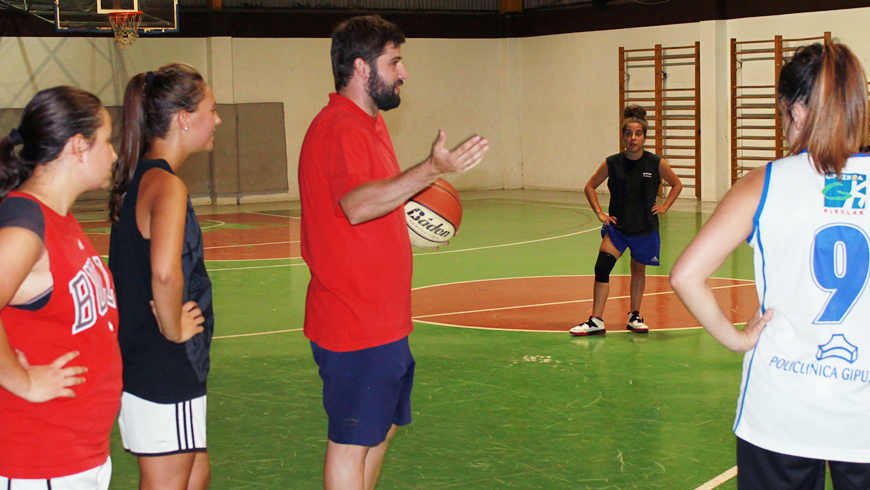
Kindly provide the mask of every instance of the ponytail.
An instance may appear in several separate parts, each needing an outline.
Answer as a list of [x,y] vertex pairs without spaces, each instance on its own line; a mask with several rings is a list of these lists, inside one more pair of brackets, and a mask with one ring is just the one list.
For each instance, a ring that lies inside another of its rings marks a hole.
[[9,135],[0,140],[0,200],[29,179],[37,167],[55,160],[59,157],[69,139],[76,135],[82,135],[90,144],[94,142],[97,130],[103,122],[101,114],[102,104],[96,96],[83,90],[65,86],[59,86],[39,91],[24,109],[18,127],[12,130]]
[[792,59],[782,69],[777,89],[779,110],[791,120],[795,103],[801,103],[807,108],[807,114],[800,132],[792,143],[789,154],[793,155],[807,150],[817,171],[822,174],[840,174],[848,158],[866,145],[868,133],[868,110],[866,77],[860,63],[848,47],[837,42],[824,45],[816,44],[799,48]]
[[155,139],[165,138],[170,128],[172,117],[180,111],[194,112],[205,96],[205,82],[201,75],[190,65],[177,63],[164,66],[155,72],[140,73],[131,79],[125,90],[121,134],[121,149],[119,161],[113,172],[113,185],[109,201],[110,220],[114,223],[118,222],[125,197],[139,161],[151,147]]
[[125,91],[122,113],[120,155],[117,163],[113,171],[113,185],[109,199],[109,209],[111,222],[117,223],[119,218],[124,198],[131,182],[138,162],[147,150],[149,145],[144,131],[145,121],[145,114],[143,106],[143,93],[145,86],[147,74],[141,72],[129,81]]
[[11,136],[6,136],[0,142],[0,199],[4,198],[10,191],[16,188],[32,174],[35,165],[29,165],[25,162],[21,161],[16,152],[14,147],[19,146],[13,142]]

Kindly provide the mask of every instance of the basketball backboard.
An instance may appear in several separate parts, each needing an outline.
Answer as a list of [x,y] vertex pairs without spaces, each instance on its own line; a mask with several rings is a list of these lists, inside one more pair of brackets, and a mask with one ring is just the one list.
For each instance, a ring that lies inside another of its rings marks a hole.
[[58,31],[91,32],[103,32],[112,30],[107,15],[112,12],[133,11],[142,11],[142,19],[138,29],[140,33],[176,32],[178,28],[178,5],[177,0],[54,0],[55,6],[55,24]]
[[0,0],[0,4],[3,8],[15,10],[29,14],[46,22],[53,24],[55,23],[55,7],[54,0]]
[[112,31],[107,14],[114,11],[143,11],[142,20],[138,30],[141,34],[171,32],[178,32],[178,0],[0,0],[0,6],[13,9],[27,13],[46,22],[54,24],[58,31],[81,32],[108,32]]

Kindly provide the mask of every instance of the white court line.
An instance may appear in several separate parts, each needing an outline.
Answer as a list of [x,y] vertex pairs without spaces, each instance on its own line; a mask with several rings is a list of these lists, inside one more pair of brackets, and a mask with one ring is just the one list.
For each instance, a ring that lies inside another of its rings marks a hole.
[[[419,320],[413,319],[421,323],[432,325],[459,328],[492,331],[515,332],[554,334],[563,334],[568,333],[568,329],[560,330],[543,330],[512,328],[486,327],[463,325],[429,321],[427,320]],[[698,326],[693,327],[669,328],[651,328],[649,332],[655,332],[674,331],[678,330],[682,331],[702,329],[704,327]],[[625,333],[630,333],[630,330],[608,330],[606,335]]]
[[[242,244],[230,245],[218,246],[204,247],[204,250],[220,249],[227,248],[251,247],[256,246],[274,245],[285,244],[300,243],[300,241],[283,241],[279,242],[256,243],[248,244]],[[245,259],[248,260],[262,260],[260,259]],[[284,259],[289,259],[287,258],[281,258]]]
[[511,200],[500,201],[505,204],[514,204],[531,206],[542,207],[565,209],[576,210],[585,210],[592,211],[591,207],[585,206],[578,204],[573,205],[569,203],[565,203],[562,205],[549,205],[545,204],[533,203]]
[[243,213],[265,216],[273,217],[278,218],[294,219],[298,220],[302,218],[298,217],[292,216],[284,216],[280,215],[270,214],[267,212],[255,212],[249,211]]
[[[476,279],[435,284],[413,288],[413,291],[444,286],[461,284],[476,283],[503,281],[518,279],[522,280],[531,279],[572,278],[594,277],[590,274],[564,274],[560,275],[519,276],[500,278]],[[718,279],[740,281],[747,283],[754,284],[754,281],[750,280],[729,278],[711,277],[711,279]],[[647,274],[646,277],[670,277],[667,275]],[[626,274],[615,274],[611,277],[630,277]]]
[[[225,271],[229,271],[250,270],[256,269],[277,268],[289,267],[308,266],[304,261],[300,263],[257,266],[242,267],[208,269],[209,274],[219,272]],[[270,260],[289,260],[287,259],[256,259],[257,261]],[[254,261],[249,259],[243,261]],[[228,261],[218,261],[221,262],[230,262]],[[243,260],[239,260],[235,262],[240,262]]]
[[413,254],[415,257],[420,256],[427,256],[474,251],[507,247],[527,244],[547,241],[569,237],[602,229],[600,226],[595,228],[552,237],[533,240],[496,245],[478,247],[463,249],[431,252],[429,253]]
[[[506,247],[553,240],[577,235],[587,233],[593,231],[600,230],[600,226],[595,228],[558,236],[521,242],[517,242],[505,244],[487,246],[464,249],[443,251],[426,253],[418,253],[412,255],[415,257],[422,257],[436,255],[474,251]],[[307,265],[303,263],[301,264],[289,264],[283,265],[257,266],[238,268],[214,269],[215,271],[226,270],[246,270],[262,268],[289,267],[303,265]],[[258,260],[286,260],[300,258],[298,257],[291,258],[269,259],[251,259],[229,260],[209,260],[209,262],[253,261]]]
[[[206,259],[206,263],[227,263],[250,262],[270,262],[281,261],[302,260],[302,257],[278,257],[276,258],[268,258],[246,259]],[[208,267],[209,273],[212,269]],[[266,267],[276,267],[274,266],[263,266]],[[289,264],[292,265],[299,265],[297,264]],[[225,269],[228,270],[235,270],[233,269]],[[250,267],[253,268],[259,268],[257,267]],[[220,269],[213,269],[216,270],[222,270]]]
[[236,338],[258,336],[282,333],[302,331],[302,328],[297,328],[295,329],[289,329],[283,330],[262,332],[243,334],[230,335],[220,336],[216,336],[212,339],[219,339]]
[[225,222],[218,220],[214,220],[208,219],[210,220],[204,220],[207,222],[216,223],[218,224],[214,224],[204,227],[201,226],[201,229],[205,230],[206,229],[216,228],[222,226],[226,225],[226,222]]
[[[565,301],[511,306],[454,312],[423,315],[412,317],[412,319],[417,320],[424,318],[457,315],[469,313],[477,313],[508,310],[526,308],[532,308],[536,307],[578,303],[583,303],[592,302],[591,298],[587,299],[573,300]],[[737,284],[733,285],[720,286],[711,288],[713,290],[724,289],[747,286],[754,286],[754,284]],[[645,293],[644,297],[659,295],[674,294],[674,291],[661,291],[663,292]],[[609,299],[624,299],[631,297],[628,295],[610,297]]]
[[[594,228],[557,236],[520,242],[486,246],[463,249],[439,251],[426,253],[416,253],[412,255],[418,257],[456,253],[475,251],[507,247],[547,241],[569,237],[602,229],[599,227]],[[279,265],[261,266],[263,268],[289,267],[303,265],[306,264],[288,264],[284,265]],[[216,269],[214,270],[248,270],[261,268],[256,266],[238,268]],[[264,213],[254,212],[247,212],[251,214],[261,214],[265,216],[269,216],[292,219],[301,219],[296,217],[277,216]],[[556,208],[565,206],[549,206],[542,204],[535,204],[516,202],[524,205]],[[243,259],[235,261],[266,260],[284,260],[282,259]],[[215,260],[215,262],[229,262],[234,260]],[[566,209],[579,209],[571,207]],[[579,208],[584,210],[587,208]]]
[[735,466],[724,472],[702,485],[696,488],[695,490],[712,490],[716,488],[723,483],[724,483],[733,478],[737,475],[737,466]]
[[[200,228],[204,230],[219,227],[227,224],[226,223],[218,220],[205,220],[205,222],[210,223],[217,223]],[[111,231],[107,232],[100,232],[84,230],[86,235],[88,234],[93,235],[110,235]],[[79,223],[97,222],[97,220],[92,221],[83,221]],[[107,227],[111,229],[111,223],[107,223],[108,225]],[[103,221],[102,219],[98,221]]]

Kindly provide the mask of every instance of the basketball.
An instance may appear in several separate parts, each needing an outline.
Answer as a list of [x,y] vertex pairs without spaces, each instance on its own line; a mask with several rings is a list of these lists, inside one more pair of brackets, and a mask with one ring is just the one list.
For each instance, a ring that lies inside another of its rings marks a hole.
[[439,178],[407,201],[405,205],[406,220],[412,245],[419,248],[428,249],[436,248],[448,242],[458,229],[462,218],[462,206],[457,191],[446,181]]

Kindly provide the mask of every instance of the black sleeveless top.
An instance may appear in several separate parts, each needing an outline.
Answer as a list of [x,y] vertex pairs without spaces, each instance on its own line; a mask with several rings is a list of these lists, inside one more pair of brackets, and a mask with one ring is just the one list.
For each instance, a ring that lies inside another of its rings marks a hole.
[[118,223],[112,226],[109,257],[109,266],[114,277],[119,313],[119,341],[122,355],[124,391],[144,399],[158,403],[177,403],[206,394],[206,380],[210,365],[209,350],[214,328],[211,282],[205,269],[202,233],[191,204],[188,199],[182,258],[184,281],[183,302],[196,301],[204,317],[204,331],[182,344],[169,341],[161,333],[149,303],[152,299],[150,241],[143,238],[136,223],[136,207],[140,182],[146,171],[155,168],[174,174],[166,160],[140,160],[124,200]]
[[643,236],[658,230],[659,226],[657,215],[652,214],[652,209],[656,201],[661,180],[659,169],[661,157],[645,151],[638,160],[631,160],[626,157],[624,152],[608,157],[606,161],[608,172],[608,186],[610,193],[609,215],[616,217],[617,221],[614,227],[625,236]]

